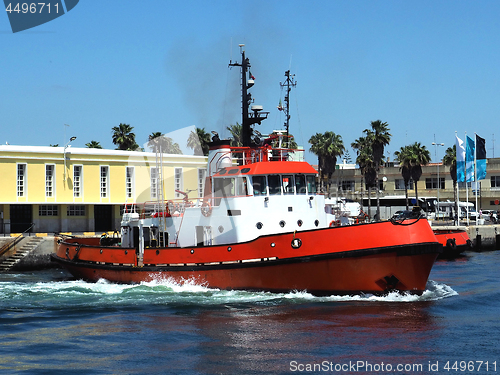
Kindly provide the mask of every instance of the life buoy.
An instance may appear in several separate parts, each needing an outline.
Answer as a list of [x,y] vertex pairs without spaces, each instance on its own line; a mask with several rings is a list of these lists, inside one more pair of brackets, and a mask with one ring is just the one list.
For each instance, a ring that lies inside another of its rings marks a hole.
[[336,221],[332,220],[329,225],[329,227],[334,227],[335,226],[335,222]]
[[210,216],[212,211],[212,207],[209,201],[204,201],[201,207],[201,212],[203,216],[208,217]]

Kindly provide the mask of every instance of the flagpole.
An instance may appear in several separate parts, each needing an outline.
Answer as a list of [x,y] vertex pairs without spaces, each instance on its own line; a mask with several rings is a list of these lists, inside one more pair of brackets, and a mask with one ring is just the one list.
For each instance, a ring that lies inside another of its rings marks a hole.
[[465,176],[466,196],[466,208],[467,222],[467,226],[471,225],[470,224],[469,219],[469,209],[468,202],[469,204],[468,197],[468,190],[467,171],[467,136],[465,131],[465,135],[464,140],[466,153],[465,156]]
[[475,143],[474,156],[474,180],[476,187],[475,199],[476,219],[476,225],[478,225],[479,213],[480,211],[478,205],[478,190],[477,171],[477,135],[475,132],[475,137],[474,141]]
[[[456,211],[455,213],[457,218],[456,223],[457,226],[461,225],[460,224],[460,212],[459,201],[460,203],[459,196],[459,187],[458,174],[458,170],[457,172],[457,179],[456,190],[457,194],[456,195],[457,199],[455,203],[456,203]],[[458,149],[458,144],[456,147],[456,162],[458,168],[458,154],[459,150]],[[457,143],[458,136],[457,135],[457,131],[455,131],[456,138],[455,142]]]

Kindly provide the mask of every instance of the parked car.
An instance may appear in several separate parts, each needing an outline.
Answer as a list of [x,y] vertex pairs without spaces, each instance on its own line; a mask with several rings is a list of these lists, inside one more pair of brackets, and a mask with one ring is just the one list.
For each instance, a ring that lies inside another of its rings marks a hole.
[[498,218],[497,213],[496,211],[492,210],[482,210],[482,216],[485,221],[488,221],[492,223],[497,223]]

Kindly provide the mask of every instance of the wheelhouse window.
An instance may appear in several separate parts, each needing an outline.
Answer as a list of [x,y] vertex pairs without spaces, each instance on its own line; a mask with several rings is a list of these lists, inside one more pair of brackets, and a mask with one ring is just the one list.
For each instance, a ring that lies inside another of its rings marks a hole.
[[259,196],[266,195],[267,193],[267,188],[266,177],[264,176],[254,176],[252,177],[253,187],[253,192],[254,196]]
[[269,194],[272,195],[281,195],[281,180],[280,175],[270,175],[268,176]]
[[240,196],[247,196],[248,194],[247,181],[246,177],[238,177],[235,179],[236,187],[236,194]]
[[305,194],[307,193],[306,184],[306,180],[305,175],[295,175],[295,179],[296,193],[299,194]]
[[292,175],[283,175],[282,178],[283,194],[288,195],[293,195],[294,193],[294,176]]
[[306,176],[307,186],[307,190],[309,194],[317,194],[316,179],[314,175],[308,175]]

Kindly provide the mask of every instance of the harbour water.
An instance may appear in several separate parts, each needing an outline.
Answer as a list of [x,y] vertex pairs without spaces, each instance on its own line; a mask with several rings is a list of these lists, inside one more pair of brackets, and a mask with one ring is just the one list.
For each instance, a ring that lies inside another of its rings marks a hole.
[[300,291],[284,294],[221,291],[188,284],[180,286],[165,282],[155,282],[138,285],[118,285],[105,282],[89,283],[74,279],[63,270],[55,269],[32,272],[0,274],[0,373],[13,374],[269,374],[312,373],[444,374],[449,373],[473,374],[500,373],[500,280],[499,275],[500,251],[472,253],[453,261],[438,261],[432,270],[426,292],[421,296],[403,296],[395,293],[381,298],[369,295],[318,297]]

